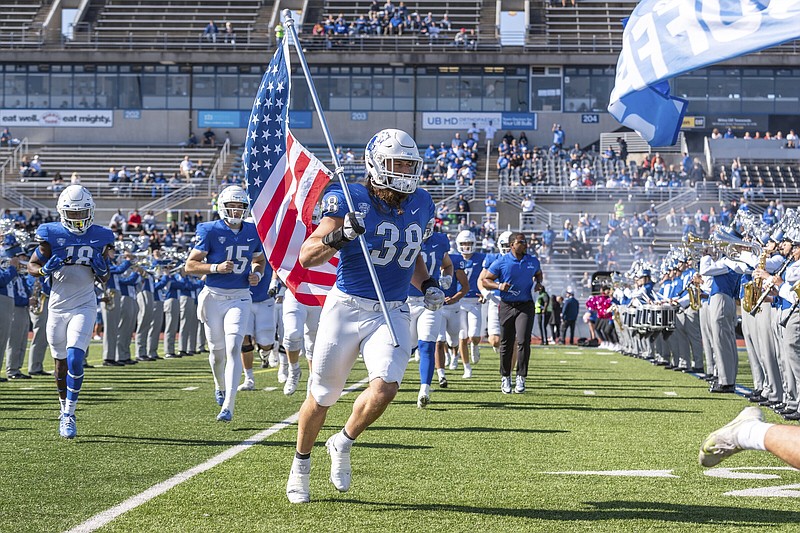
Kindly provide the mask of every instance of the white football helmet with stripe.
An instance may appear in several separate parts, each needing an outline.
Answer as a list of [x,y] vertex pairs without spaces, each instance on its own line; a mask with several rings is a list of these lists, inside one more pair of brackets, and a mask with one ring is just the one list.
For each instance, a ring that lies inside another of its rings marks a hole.
[[[395,129],[384,129],[374,135],[367,145],[365,152],[365,163],[368,174],[374,187],[381,189],[389,189],[409,195],[415,191],[422,171],[423,162],[415,142],[409,134],[401,130]],[[410,173],[402,172],[395,168],[398,161],[408,161],[412,163]]]
[[218,200],[218,212],[221,218],[225,221],[234,224],[240,224],[243,220],[249,216],[250,199],[243,188],[237,185],[227,186],[219,195]]
[[66,187],[60,194],[57,203],[57,210],[60,216],[60,221],[65,228],[72,233],[80,235],[85,233],[92,224],[94,219],[95,203],[90,192],[84,186],[74,184]]

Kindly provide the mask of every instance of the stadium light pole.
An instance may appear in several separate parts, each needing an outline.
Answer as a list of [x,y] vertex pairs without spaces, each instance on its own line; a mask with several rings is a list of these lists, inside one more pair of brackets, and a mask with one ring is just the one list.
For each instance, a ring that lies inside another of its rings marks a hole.
[[[291,37],[291,41],[298,55],[314,106],[335,168],[334,172],[340,183],[348,208],[352,212],[356,211],[344,173],[344,168],[339,162],[328,126],[303,52],[296,30],[291,10],[286,9],[282,12],[288,37]],[[361,234],[358,239],[376,294],[394,346],[398,348],[399,344],[391,319],[385,299],[374,265],[371,260],[365,237]]]

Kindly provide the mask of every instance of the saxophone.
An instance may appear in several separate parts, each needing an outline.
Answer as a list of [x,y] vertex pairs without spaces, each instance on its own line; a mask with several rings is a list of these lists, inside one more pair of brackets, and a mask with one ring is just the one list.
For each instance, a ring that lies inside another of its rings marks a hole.
[[113,310],[115,307],[115,302],[116,290],[112,288],[107,288],[104,292],[103,298],[106,304],[106,310],[109,311]]
[[32,304],[30,307],[30,312],[35,315],[41,315],[45,309],[47,300],[47,296],[42,289],[42,283],[37,279],[33,282],[31,298]]
[[[747,282],[744,286],[744,293],[741,302],[742,310],[748,313],[751,313],[755,307],[763,290],[763,280],[759,278]],[[759,257],[757,268],[764,270],[766,266],[767,251],[762,251]]]
[[693,311],[697,311],[701,309],[702,305],[701,294],[700,289],[691,280],[687,286],[687,291],[689,298],[689,303],[690,307]]

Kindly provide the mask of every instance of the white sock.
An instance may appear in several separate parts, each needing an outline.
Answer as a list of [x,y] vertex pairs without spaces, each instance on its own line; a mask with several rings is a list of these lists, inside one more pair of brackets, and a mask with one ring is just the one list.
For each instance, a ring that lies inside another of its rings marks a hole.
[[420,389],[420,395],[430,396],[430,392],[431,386],[427,384],[421,384]]
[[339,452],[349,452],[354,442],[354,440],[347,437],[344,433],[344,429],[338,433],[334,437],[334,444],[336,448]]
[[74,415],[77,403],[77,401],[67,399],[65,402],[65,406],[64,411],[65,414]]
[[478,358],[480,349],[478,345],[471,345],[471,356],[473,360],[477,359]]
[[297,371],[300,370],[300,365],[299,361],[296,363],[290,363],[291,368],[293,371]]
[[209,354],[209,361],[211,368],[216,390],[225,391],[224,378],[226,356],[224,349],[218,349],[214,350],[211,350]]
[[441,368],[437,369],[437,374],[439,378],[444,378],[445,376],[445,370]]
[[254,372],[252,368],[248,369],[245,369],[245,375],[247,380],[250,381],[254,381]]
[[754,420],[746,422],[739,426],[736,435],[737,442],[740,448],[747,450],[758,450],[765,451],[765,435],[769,428],[775,424]]
[[302,473],[306,474],[310,472],[311,466],[311,458],[303,459],[298,458],[294,457],[291,470],[294,472]]
[[280,366],[281,365],[287,365],[288,363],[288,357],[287,355],[283,353],[279,353],[278,357]]
[[65,412],[66,404],[66,399],[60,399],[59,397],[60,409],[61,413]]
[[469,363],[464,363],[464,367],[465,371],[471,371],[471,364]]

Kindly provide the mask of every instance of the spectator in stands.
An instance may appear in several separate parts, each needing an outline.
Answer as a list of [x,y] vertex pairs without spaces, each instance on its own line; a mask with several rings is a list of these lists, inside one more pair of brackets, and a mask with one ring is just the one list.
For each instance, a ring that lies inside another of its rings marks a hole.
[[729,139],[735,138],[735,135],[730,127],[729,126],[726,130],[722,138]]
[[21,182],[25,182],[27,178],[31,176],[32,172],[31,168],[30,163],[27,156],[23,156],[20,162],[19,170],[20,180]]
[[225,22],[225,28],[223,32],[226,45],[228,43],[229,43],[235,46],[236,42],[236,35],[231,22]]
[[206,40],[210,42],[216,43],[217,40],[217,36],[219,32],[218,28],[214,21],[210,21],[204,30],[203,35]]
[[486,141],[493,141],[496,133],[498,129],[493,124],[493,120],[489,120],[487,124],[484,128],[485,136]]
[[565,133],[562,129],[560,124],[553,124],[552,130],[553,134],[553,145],[560,151],[563,147],[565,140]]
[[691,172],[693,164],[692,159],[688,153],[684,153],[681,162],[681,170],[684,176],[688,176]]
[[47,173],[42,167],[41,161],[38,154],[33,157],[30,163],[31,177],[46,177]]
[[690,232],[691,233],[697,235],[697,229],[695,225],[693,217],[684,217],[683,222],[683,228],[682,233],[684,241]]
[[185,155],[184,158],[180,164],[179,169],[181,175],[185,181],[190,181],[192,176],[192,170],[194,166],[188,155]]
[[194,178],[202,178],[207,176],[207,170],[204,165],[203,160],[198,160],[198,164],[194,167],[193,172]]
[[280,46],[285,35],[285,29],[279,20],[274,29],[274,33],[276,41],[276,46]]
[[121,214],[121,209],[118,209],[114,215],[113,214],[110,220],[108,226],[113,232],[125,231],[127,225],[125,217]]
[[194,132],[190,132],[190,135],[185,145],[189,148],[196,148],[199,143],[198,139]]
[[0,146],[15,146],[21,143],[19,140],[14,138],[11,134],[9,128],[5,127],[0,135]]
[[548,223],[545,230],[542,233],[541,237],[542,241],[542,254],[545,259],[549,261],[550,257],[552,256],[556,235],[554,231]]
[[521,207],[522,213],[533,213],[535,209],[535,202],[531,195],[532,194],[525,194],[523,201],[521,203]]
[[777,199],[775,203],[775,212],[778,219],[779,220],[783,218],[785,214],[785,207],[781,199]]
[[205,132],[204,131],[202,142],[202,146],[207,146],[214,147],[216,144],[216,135],[209,126]]
[[463,194],[459,194],[457,205],[457,212],[462,213],[466,213],[470,211],[470,207],[468,201],[465,199]]
[[623,163],[627,164],[627,159],[629,154],[628,149],[627,143],[623,137],[617,137],[616,141],[618,145],[618,157]]
[[152,210],[148,210],[146,214],[142,220],[142,229],[148,233],[148,234],[153,233],[156,228],[156,218]]
[[70,180],[70,184],[73,185],[77,184],[81,184],[81,179],[79,174],[75,171],[71,174]]
[[471,126],[467,131],[468,137],[472,139],[476,144],[479,143],[480,135],[480,131],[477,127],[475,122],[473,122]]
[[719,128],[713,128],[711,135],[711,139],[715,140],[723,138],[722,133],[717,129]]
[[466,28],[461,27],[459,31],[455,34],[453,44],[457,48],[462,48],[466,49],[467,41],[467,33]]
[[497,213],[497,202],[492,194],[489,194],[485,200],[485,211],[487,215],[493,214]]
[[134,231],[138,231],[141,227],[142,223],[142,218],[138,211],[138,209],[134,209],[129,215],[127,222],[127,228]]
[[449,21],[448,15],[446,12],[438,23],[439,26],[442,30],[449,31],[452,29],[450,19]]
[[699,159],[700,158],[694,158],[693,165],[689,175],[691,185],[693,186],[698,183],[705,181],[705,171]]
[[53,177],[50,186],[47,188],[54,193],[54,196],[62,191],[65,187],[63,178],[60,172],[56,172]]

